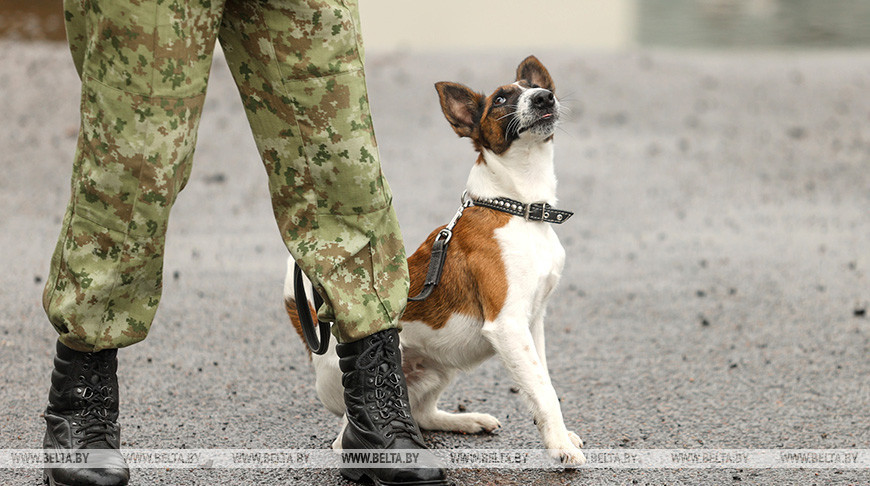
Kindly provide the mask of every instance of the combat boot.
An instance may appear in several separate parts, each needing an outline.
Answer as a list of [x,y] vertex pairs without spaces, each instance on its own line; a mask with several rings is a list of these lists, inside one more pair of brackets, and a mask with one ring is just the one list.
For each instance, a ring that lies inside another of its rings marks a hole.
[[[47,426],[44,442],[46,460],[76,467],[51,467],[49,463],[44,470],[44,482],[51,486],[125,486],[129,479],[129,468],[120,452],[119,401],[117,370],[117,349],[112,349],[91,353],[75,351],[58,341],[49,397],[49,404],[44,414]],[[83,459],[87,462],[75,464]]]
[[[367,467],[348,463],[345,458],[340,473],[349,480],[358,481],[365,475],[377,485],[447,485],[444,469],[436,458],[426,449],[419,427],[411,416],[407,387],[403,371],[398,332],[395,328],[378,332],[356,342],[336,345],[342,377],[348,424],[344,430],[341,444],[343,450],[364,450],[371,453],[385,453],[378,456],[389,458],[398,457],[394,467]],[[389,454],[399,451],[414,451],[415,465],[424,467],[410,467],[401,463],[407,454]],[[377,462],[371,458],[367,462]]]

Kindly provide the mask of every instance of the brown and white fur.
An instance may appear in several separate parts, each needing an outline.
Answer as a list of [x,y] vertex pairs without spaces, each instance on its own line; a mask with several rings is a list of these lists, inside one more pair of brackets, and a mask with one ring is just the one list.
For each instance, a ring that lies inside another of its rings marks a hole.
[[[566,428],[558,398],[549,377],[545,353],[544,324],[546,302],[559,281],[566,254],[550,224],[475,206],[465,210],[454,230],[441,282],[424,302],[410,302],[401,320],[400,338],[412,412],[421,429],[470,433],[491,432],[501,426],[496,417],[481,413],[453,413],[437,409],[438,398],[459,371],[470,371],[495,354],[501,360],[529,406],[549,454],[567,464],[579,465],[585,462],[580,438]],[[444,114],[459,137],[469,137],[478,153],[467,182],[468,195],[475,199],[505,197],[526,203],[542,202],[556,205],[556,179],[554,171],[553,135],[560,113],[560,105],[553,95],[554,85],[547,69],[532,55],[518,66],[516,82],[500,87],[487,97],[457,83],[443,82],[435,84]],[[343,416],[345,409],[338,360],[333,342],[325,355],[312,355],[318,397],[336,415]],[[408,260],[412,296],[421,290],[437,228]],[[296,329],[301,333],[291,286],[293,262],[291,258],[285,285],[285,304]],[[332,447],[340,448],[341,432]]]

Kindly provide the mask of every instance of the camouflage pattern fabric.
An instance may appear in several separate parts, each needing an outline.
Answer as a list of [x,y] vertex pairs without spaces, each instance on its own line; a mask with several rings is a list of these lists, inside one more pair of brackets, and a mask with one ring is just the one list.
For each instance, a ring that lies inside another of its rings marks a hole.
[[74,162],[72,192],[42,303],[63,344],[83,352],[127,346],[146,338],[160,299],[165,235],[171,206],[188,180],[215,42],[219,38],[235,80],[268,175],[274,213],[286,246],[325,299],[320,318],[337,321],[332,330],[341,343],[352,341],[397,325],[408,293],[408,276],[402,239],[391,203],[392,195],[382,174],[367,99],[357,4],[349,0],[133,0],[120,2],[101,0],[64,0],[69,44],[82,82],[81,125]]

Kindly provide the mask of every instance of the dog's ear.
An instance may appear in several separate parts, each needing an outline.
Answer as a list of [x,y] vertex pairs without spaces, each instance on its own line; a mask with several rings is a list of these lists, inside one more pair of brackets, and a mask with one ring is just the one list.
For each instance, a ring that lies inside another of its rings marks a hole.
[[517,81],[525,80],[531,84],[544,88],[555,93],[555,87],[552,79],[547,70],[539,60],[534,56],[530,56],[521,62],[517,69]]
[[473,134],[475,125],[480,116],[480,112],[482,108],[483,95],[475,92],[469,88],[461,84],[449,82],[439,82],[434,85],[438,92],[443,113],[457,134],[461,137],[469,137]]

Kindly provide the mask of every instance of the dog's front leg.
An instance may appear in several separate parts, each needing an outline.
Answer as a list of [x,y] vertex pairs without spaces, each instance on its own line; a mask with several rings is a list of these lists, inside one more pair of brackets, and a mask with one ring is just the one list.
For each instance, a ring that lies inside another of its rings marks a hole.
[[586,460],[579,446],[579,437],[569,432],[565,426],[557,395],[551,383],[547,369],[538,354],[528,323],[521,320],[503,316],[499,316],[495,321],[485,323],[482,330],[483,334],[490,342],[499,358],[519,388],[520,392],[531,408],[536,425],[543,438],[544,444],[552,456],[567,464],[582,465]]
[[542,312],[532,320],[531,333],[536,351],[542,365],[545,370],[549,374],[547,363],[545,347],[544,318],[543,312]]
[[[545,348],[544,317],[544,313],[540,312],[532,321],[531,332],[536,351],[542,365],[548,376],[549,376],[549,370],[547,366],[547,362]],[[583,447],[583,442],[577,434],[569,430],[568,434],[573,444],[579,447]]]

